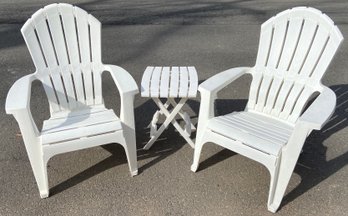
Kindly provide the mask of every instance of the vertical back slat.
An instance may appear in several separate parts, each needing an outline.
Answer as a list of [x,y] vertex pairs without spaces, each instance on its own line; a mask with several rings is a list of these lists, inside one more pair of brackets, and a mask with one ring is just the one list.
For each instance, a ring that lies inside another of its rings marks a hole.
[[325,72],[333,58],[342,40],[340,40],[332,35],[331,35],[327,44],[327,45],[320,58],[319,61],[314,69],[314,70],[311,75],[313,80],[320,81]]
[[283,83],[283,78],[279,75],[275,75],[273,79],[271,87],[269,91],[267,99],[266,104],[263,110],[264,113],[270,114],[270,113],[274,106],[278,95],[280,90]]
[[286,100],[284,105],[284,109],[282,111],[279,116],[282,119],[287,119],[291,112],[292,112],[295,105],[300,95],[304,88],[304,84],[302,83],[295,83],[289,94],[289,95]]
[[71,109],[74,109],[76,106],[76,100],[74,86],[70,70],[69,60],[67,54],[67,49],[65,41],[65,38],[59,13],[57,4],[56,4],[45,7],[45,10],[50,28],[54,45],[55,48],[61,74],[63,79],[65,89],[68,97],[67,100]]
[[266,65],[268,58],[270,50],[274,32],[274,29],[272,25],[270,24],[266,25],[264,23],[261,29],[260,38],[256,63],[256,66],[262,67]]
[[257,102],[256,105],[255,110],[261,112],[262,112],[263,109],[265,105],[270,88],[271,84],[272,84],[273,78],[272,74],[269,72],[268,72],[264,74],[260,87],[258,94]]
[[289,24],[286,38],[283,50],[282,55],[279,62],[278,69],[284,71],[288,70],[289,65],[293,57],[294,53],[295,52],[302,32],[303,23],[304,19],[300,17],[296,17],[294,18],[290,18],[289,20]]
[[276,116],[278,116],[283,109],[288,96],[293,86],[294,82],[293,80],[284,80],[283,85],[282,85],[278,94],[278,96],[275,103],[274,107],[271,112],[271,115]]
[[311,20],[307,19],[305,21],[300,39],[298,43],[298,46],[296,50],[290,66],[289,69],[290,73],[293,73],[298,74],[302,67],[306,57],[308,53],[317,30],[317,23]]
[[274,18],[271,18],[271,19],[264,23],[261,28],[258,51],[257,56],[256,62],[255,69],[252,73],[253,77],[253,79],[251,83],[249,94],[249,98],[247,106],[248,109],[254,109],[257,102],[260,88],[263,78],[263,70],[265,70],[265,67],[268,61],[272,44],[274,33],[273,22]]
[[260,72],[255,72],[255,70],[252,74],[253,77],[252,82],[250,87],[249,98],[247,106],[248,109],[254,109],[256,104],[259,92],[259,89],[263,78],[263,74]]
[[92,62],[97,63],[101,63],[101,24],[96,18],[91,15],[89,15],[88,18],[90,26],[90,31],[91,35],[90,36],[91,38]]
[[43,8],[33,16],[33,22],[38,35],[47,64],[51,75],[51,79],[53,83],[56,95],[57,95],[59,104],[62,109],[69,109],[66,97],[65,90],[61,78],[59,69],[57,63],[56,53],[54,47],[49,27],[47,26],[47,22]]
[[61,15],[65,34],[69,57],[73,76],[73,80],[77,99],[79,106],[84,106],[85,102],[85,99],[83,85],[84,87],[82,76],[80,64],[80,60],[78,44],[78,39],[76,33],[75,20],[73,11],[73,7],[71,5],[63,4],[59,4],[59,11]]
[[313,88],[308,86],[304,88],[297,101],[297,102],[294,107],[292,112],[290,114],[288,118],[289,121],[293,123],[295,123],[298,118],[303,110],[308,101],[308,100],[312,95],[315,92]]
[[90,46],[91,52],[91,57],[93,76],[94,88],[95,104],[101,104],[103,103],[102,94],[102,82],[100,72],[102,71],[101,52],[101,23],[95,18],[91,15],[88,15],[89,29]]
[[284,42],[286,38],[287,34],[288,23],[286,19],[284,19],[280,22],[277,22],[274,26],[274,33],[270,51],[269,58],[267,63],[267,67],[271,68],[275,68],[278,66],[278,62],[282,54],[283,49],[284,45]]
[[27,45],[32,58],[35,66],[39,73],[41,70],[45,70],[47,67],[43,54],[40,47],[41,46],[36,36],[34,27],[33,26],[32,19],[29,19],[26,24],[25,24],[21,30],[24,38]]
[[74,6],[74,11],[76,22],[77,35],[78,41],[78,45],[81,62],[81,67],[83,76],[85,96],[86,96],[86,105],[90,105],[94,104],[94,98],[93,93],[94,89],[93,82],[93,77],[91,65],[91,61],[89,31],[88,14],[84,11],[79,8],[75,7]]
[[22,33],[29,50],[36,68],[38,76],[42,82],[43,86],[48,98],[51,112],[59,111],[60,110],[58,101],[55,94],[54,89],[49,77],[49,74],[45,74],[48,70],[46,65],[46,61],[44,56],[40,47],[41,46],[35,33],[34,27],[33,26],[32,19],[29,19],[22,29]]
[[321,26],[318,29],[314,39],[313,38],[312,46],[311,50],[308,53],[308,55],[300,72],[299,73],[304,77],[309,77],[318,62],[321,55],[327,43],[329,36],[329,32],[326,30]]

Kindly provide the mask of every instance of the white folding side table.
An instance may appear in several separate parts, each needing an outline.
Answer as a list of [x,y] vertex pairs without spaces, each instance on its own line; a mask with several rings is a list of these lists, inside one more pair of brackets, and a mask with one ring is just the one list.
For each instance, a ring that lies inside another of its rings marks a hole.
[[[168,127],[171,122],[177,130],[179,132],[192,148],[194,148],[194,144],[190,137],[191,131],[195,129],[194,125],[191,122],[190,117],[187,113],[182,111],[182,109],[186,102],[190,98],[195,98],[197,94],[198,80],[197,72],[195,67],[166,67],[156,66],[158,67],[148,66],[144,72],[141,84],[141,97],[151,97],[159,108],[159,109],[154,115],[151,123],[150,124],[150,136],[151,138],[144,147],[145,150],[148,150],[167,127]],[[162,125],[157,130],[157,122],[160,114],[167,116]],[[175,119],[176,115],[180,115],[185,122],[185,126],[184,129],[179,125]],[[159,98],[166,98],[167,100],[164,105]],[[180,99],[178,103],[175,101],[175,97]],[[171,106],[173,107],[171,111],[167,110]]]

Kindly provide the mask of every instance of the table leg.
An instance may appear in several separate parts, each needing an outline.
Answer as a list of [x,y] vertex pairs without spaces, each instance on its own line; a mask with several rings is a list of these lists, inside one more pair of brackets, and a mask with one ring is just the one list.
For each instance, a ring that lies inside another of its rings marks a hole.
[[[177,105],[176,101],[172,98],[168,98],[168,99],[173,107],[177,106]],[[185,113],[187,112],[183,112],[181,109],[179,112],[179,114],[182,118],[183,119],[185,120]],[[191,123],[191,119],[190,121],[190,124],[189,124],[191,128],[191,131],[195,131],[196,130],[195,126]],[[187,125],[188,122],[185,121]],[[185,102],[185,105],[188,106]]]
[[[175,119],[174,119],[177,114],[182,108],[184,104],[185,103],[180,103],[175,107],[174,108],[170,114],[169,112],[160,100],[161,99],[156,98],[152,98],[160,109],[167,117],[163,124],[161,126],[155,133],[151,138],[147,144],[145,145],[143,149],[148,150],[153,144],[157,139],[163,132],[173,120],[173,118],[176,123]],[[182,98],[181,100],[183,100]]]
[[[173,117],[171,121],[171,122],[178,131],[188,143],[193,148],[194,148],[194,144],[190,137],[181,127],[176,121]],[[169,112],[163,105],[160,100],[154,102],[156,102],[156,103],[164,113],[167,117],[167,119],[173,116],[174,111],[170,113]],[[187,98],[182,98],[179,102],[175,108],[180,107],[180,109],[181,109],[187,100]],[[176,112],[175,115],[177,114]]]

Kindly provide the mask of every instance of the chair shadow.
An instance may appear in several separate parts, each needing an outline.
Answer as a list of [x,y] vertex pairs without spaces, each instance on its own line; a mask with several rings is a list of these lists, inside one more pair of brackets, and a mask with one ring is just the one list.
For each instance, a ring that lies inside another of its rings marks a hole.
[[[152,114],[154,114],[157,108],[153,101],[149,99],[140,106],[135,109],[136,124],[137,160],[139,161],[152,159],[138,168],[138,174],[141,174],[145,170],[160,162],[176,152],[186,145],[186,141],[180,136],[173,126],[168,127],[151,148],[150,150],[143,150],[142,148],[149,139],[149,130],[147,126],[152,119]],[[117,143],[113,143],[100,146],[111,154],[111,155],[98,163],[90,167],[70,178],[52,187],[50,191],[51,196],[55,195],[88,179],[111,168],[127,163],[126,153],[121,145],[114,145]],[[192,108],[191,113],[195,111],[199,106],[199,103],[195,101],[188,101],[189,106]],[[194,131],[190,137],[195,137],[195,133]],[[178,119],[177,119],[178,123],[182,122]]]
[[[331,160],[327,161],[326,156],[327,148],[323,143],[327,138],[346,127],[348,123],[347,117],[348,103],[348,85],[337,85],[331,87],[335,92],[337,96],[337,104],[335,112],[330,120],[321,131],[314,131],[307,139],[304,145],[303,152],[300,157],[294,172],[300,175],[302,182],[285,196],[280,208],[289,203],[332,175],[344,167],[348,161],[348,151]],[[156,105],[150,100],[147,101],[135,109],[137,138],[137,145],[138,161],[153,159],[139,167],[139,174],[147,169],[160,162],[181,149],[186,143],[184,139],[178,140],[179,135],[174,129],[174,127],[170,127],[163,133],[159,139],[150,150],[142,150],[143,145],[149,140],[149,130],[145,129],[152,119],[152,115],[157,109]],[[65,181],[58,184],[50,189],[52,195],[55,195],[94,176],[107,170],[127,162],[126,156],[122,145],[108,144],[101,147],[113,154],[107,158]],[[220,99],[216,99],[216,115],[223,115],[235,111],[242,111],[246,105],[247,100],[241,99],[230,100]],[[200,163],[200,171],[227,159],[236,154],[226,149],[223,149]],[[197,117],[199,109],[199,102],[190,100],[188,104]],[[192,137],[196,136],[193,132]]]
[[112,155],[103,160],[96,164],[88,168],[74,176],[58,184],[51,188],[50,187],[50,192],[51,196],[57,195],[58,194],[63,191],[76,185],[90,178],[111,168],[115,167],[124,163],[126,163],[126,157],[125,152],[122,146],[120,145],[109,144],[107,145],[101,146],[108,151],[113,153],[112,154]]

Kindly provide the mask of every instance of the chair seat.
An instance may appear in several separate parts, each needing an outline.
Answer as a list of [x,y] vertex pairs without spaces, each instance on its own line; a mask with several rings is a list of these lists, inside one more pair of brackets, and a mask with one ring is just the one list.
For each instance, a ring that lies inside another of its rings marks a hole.
[[53,118],[44,121],[42,130],[41,135],[41,140],[42,144],[50,144],[73,140],[83,138],[104,134],[114,132],[122,129],[121,121],[115,114],[112,110],[107,109],[102,109],[92,110],[89,112],[74,114],[76,113],[72,112],[67,117]]
[[278,156],[280,152],[282,147],[287,143],[293,129],[293,126],[278,120],[262,115],[254,113],[248,112],[235,112],[222,116],[216,117],[210,120],[208,124],[208,128],[212,131],[219,134],[229,138],[235,140],[242,142],[243,144],[268,154]]

